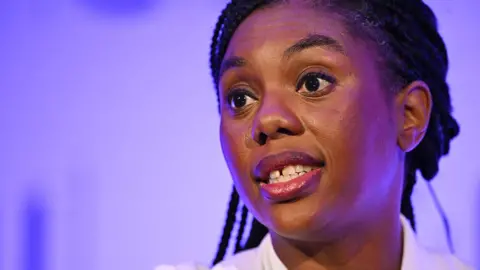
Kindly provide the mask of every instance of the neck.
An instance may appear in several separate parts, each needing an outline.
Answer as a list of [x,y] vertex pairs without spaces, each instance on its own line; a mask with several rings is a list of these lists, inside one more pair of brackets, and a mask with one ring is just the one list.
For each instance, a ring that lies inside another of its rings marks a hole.
[[272,242],[276,253],[285,266],[289,269],[301,270],[305,269],[312,270],[358,270],[362,269],[375,270],[400,270],[402,259],[402,230],[398,212],[386,217],[384,212],[372,218],[369,223],[355,224],[352,228],[344,230],[349,232],[339,237],[336,237],[334,241],[322,242],[313,242],[297,241],[285,238],[272,233]]

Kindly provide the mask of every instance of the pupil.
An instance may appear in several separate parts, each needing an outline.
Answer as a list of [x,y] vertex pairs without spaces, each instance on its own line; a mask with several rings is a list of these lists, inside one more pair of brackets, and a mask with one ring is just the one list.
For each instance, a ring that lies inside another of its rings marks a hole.
[[233,103],[234,107],[242,107],[246,105],[247,101],[247,99],[245,95],[243,94],[238,94],[240,95],[235,95],[233,98]]
[[305,86],[307,91],[312,92],[317,91],[319,89],[320,85],[320,83],[316,76],[308,76],[308,77],[305,82]]

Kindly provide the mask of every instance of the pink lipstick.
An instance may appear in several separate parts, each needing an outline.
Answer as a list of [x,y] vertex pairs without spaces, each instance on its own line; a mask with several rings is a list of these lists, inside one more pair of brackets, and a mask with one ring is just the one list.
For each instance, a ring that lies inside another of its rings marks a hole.
[[317,188],[319,184],[325,162],[314,158],[307,154],[300,152],[284,152],[276,155],[268,156],[260,161],[255,168],[255,176],[259,182],[261,194],[268,200],[274,202],[285,202],[295,200],[313,193]]

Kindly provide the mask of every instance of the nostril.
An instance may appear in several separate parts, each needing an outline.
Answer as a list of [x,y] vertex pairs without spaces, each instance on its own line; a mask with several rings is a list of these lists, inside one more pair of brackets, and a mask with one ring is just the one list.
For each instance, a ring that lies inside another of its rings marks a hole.
[[263,145],[265,145],[267,141],[268,136],[264,133],[262,131],[259,135],[258,140],[258,144]]
[[277,133],[291,136],[295,135],[294,132],[291,131],[291,130],[284,128],[279,128],[277,131]]
[[289,129],[283,128],[278,128],[274,133],[270,134],[266,132],[263,132],[259,133],[257,140],[256,140],[259,145],[265,145],[269,139],[278,139],[282,137],[283,137],[283,135],[289,136],[293,136],[296,134]]

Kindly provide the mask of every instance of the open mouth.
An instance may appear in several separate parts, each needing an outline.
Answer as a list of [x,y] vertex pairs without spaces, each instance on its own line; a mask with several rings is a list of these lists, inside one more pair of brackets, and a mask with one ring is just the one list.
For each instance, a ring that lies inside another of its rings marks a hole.
[[279,203],[294,202],[301,198],[307,197],[311,194],[315,193],[319,186],[325,165],[324,159],[317,159],[304,152],[294,152],[290,151],[268,156],[262,159],[255,168],[254,173],[255,178],[259,186],[260,192],[265,199],[273,203]]
[[259,162],[255,168],[254,173],[257,182],[264,184],[286,183],[295,179],[325,166],[325,162],[302,152],[294,152],[290,151],[268,156]]
[[320,167],[316,167],[307,165],[289,165],[280,170],[274,170],[269,173],[269,178],[261,182],[268,184],[283,183],[288,182],[309,172],[315,169],[317,169]]

